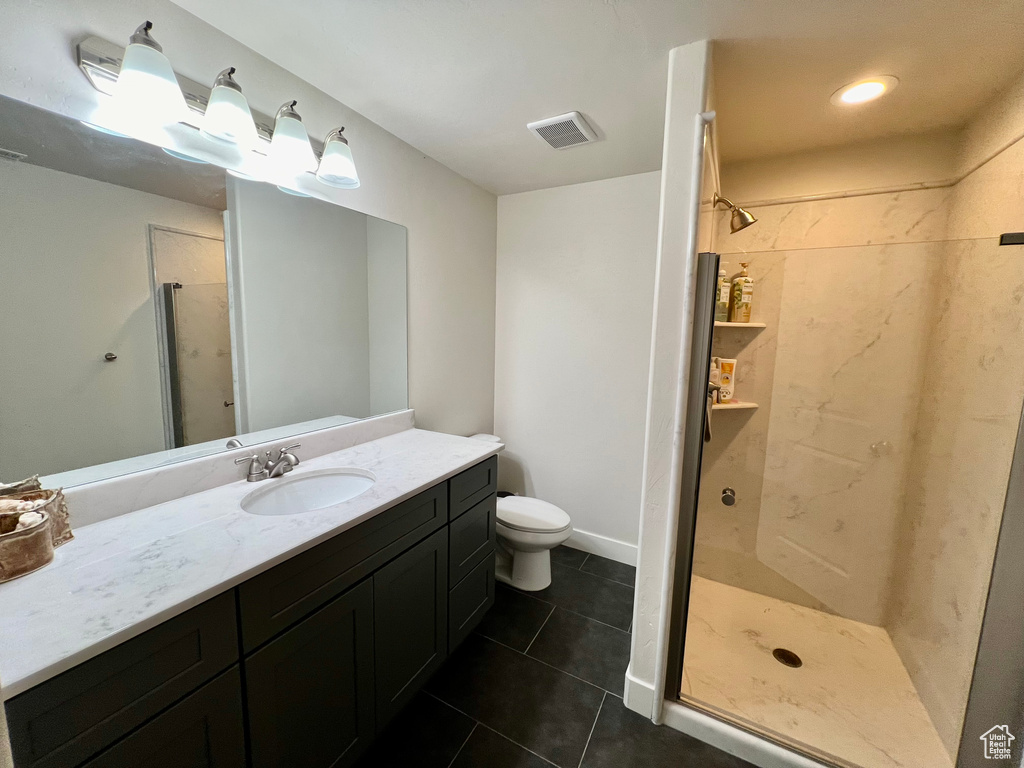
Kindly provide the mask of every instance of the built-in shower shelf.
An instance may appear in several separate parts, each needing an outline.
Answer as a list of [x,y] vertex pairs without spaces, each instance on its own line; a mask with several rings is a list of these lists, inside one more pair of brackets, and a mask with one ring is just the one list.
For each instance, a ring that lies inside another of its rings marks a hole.
[[736,322],[714,321],[714,327],[735,328],[765,328],[767,327],[765,323],[755,322]]
[[738,402],[734,402],[713,404],[713,410],[745,410],[756,409],[758,408],[758,404],[750,402]]

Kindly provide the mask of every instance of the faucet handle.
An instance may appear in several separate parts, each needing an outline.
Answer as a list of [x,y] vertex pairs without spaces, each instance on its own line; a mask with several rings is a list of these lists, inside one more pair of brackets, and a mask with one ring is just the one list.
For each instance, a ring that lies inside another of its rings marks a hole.
[[295,448],[300,448],[301,444],[297,443],[281,448],[279,452],[279,461],[287,459],[292,466],[298,465],[300,462],[299,458],[292,452]]
[[247,480],[251,482],[263,479],[268,475],[267,471],[260,459],[259,454],[254,454],[249,457],[241,457],[234,460],[235,465],[248,461],[249,465],[247,472]]

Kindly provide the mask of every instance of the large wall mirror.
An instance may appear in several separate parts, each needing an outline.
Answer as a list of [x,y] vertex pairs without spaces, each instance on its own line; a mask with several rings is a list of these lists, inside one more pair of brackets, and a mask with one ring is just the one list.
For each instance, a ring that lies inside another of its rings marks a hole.
[[8,98],[0,98],[0,411],[0,482],[13,482],[34,474],[47,475],[48,484],[69,486],[225,450],[230,438],[250,445],[407,408],[406,228],[335,205],[227,174],[222,168],[175,158],[155,146],[101,132],[71,119]]

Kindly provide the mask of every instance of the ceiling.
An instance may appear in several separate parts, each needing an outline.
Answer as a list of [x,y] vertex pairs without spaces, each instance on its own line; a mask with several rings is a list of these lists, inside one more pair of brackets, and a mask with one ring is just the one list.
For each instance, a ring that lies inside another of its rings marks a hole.
[[[1024,0],[498,0],[181,0],[177,4],[356,110],[431,157],[492,192],[505,194],[659,169],[661,161],[668,50],[704,38],[716,39],[715,75],[720,153],[726,162],[959,125],[1024,69]],[[599,142],[564,151],[552,150],[527,131],[525,123],[574,110],[582,112],[602,136]],[[853,109],[831,106],[828,97],[840,86],[870,74],[894,74],[902,85],[882,100]]]

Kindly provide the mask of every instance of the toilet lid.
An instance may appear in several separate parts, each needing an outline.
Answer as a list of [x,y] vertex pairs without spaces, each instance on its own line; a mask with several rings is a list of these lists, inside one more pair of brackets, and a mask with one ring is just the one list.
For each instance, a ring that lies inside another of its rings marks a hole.
[[551,532],[564,530],[572,524],[567,513],[555,505],[535,498],[519,496],[508,496],[497,499],[497,520],[507,527],[528,532]]

